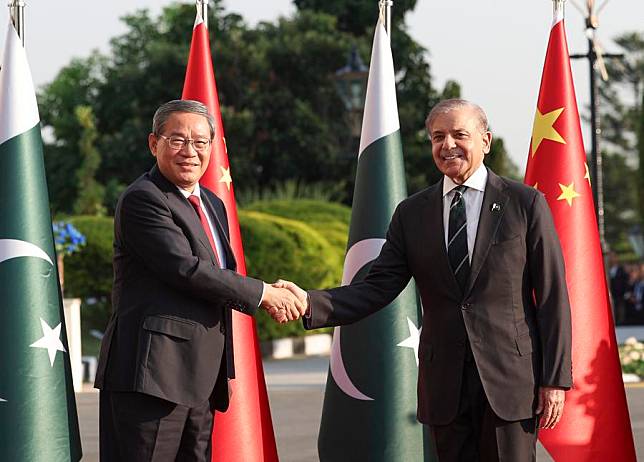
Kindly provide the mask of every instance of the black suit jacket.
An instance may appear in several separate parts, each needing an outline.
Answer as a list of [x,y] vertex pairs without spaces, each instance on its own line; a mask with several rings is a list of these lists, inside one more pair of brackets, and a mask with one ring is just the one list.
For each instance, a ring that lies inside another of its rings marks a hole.
[[224,246],[228,269],[219,269],[210,244],[194,209],[174,184],[170,183],[156,167],[139,178],[122,194],[115,212],[113,312],[102,343],[95,386],[103,390],[141,392],[187,406],[195,406],[210,398],[212,408],[224,410],[228,407],[227,379],[234,376],[232,349],[231,308],[252,315],[260,304],[263,282],[235,273],[235,259],[228,241],[228,225],[223,202],[207,189],[201,186],[201,199],[207,208]]
[[344,287],[321,291],[310,291],[311,317],[304,320],[307,328],[347,324],[358,320],[389,304],[414,276],[423,304],[423,325],[419,348],[418,420],[431,425],[449,424],[457,414],[466,346],[469,342],[489,403],[496,414],[503,419],[513,421],[534,416],[538,386],[572,387],[570,311],[561,249],[546,201],[537,190],[498,176],[489,171],[471,265],[471,276],[467,289],[462,293],[450,267],[444,241],[442,181],[401,202],[392,217],[385,244],[364,280]]

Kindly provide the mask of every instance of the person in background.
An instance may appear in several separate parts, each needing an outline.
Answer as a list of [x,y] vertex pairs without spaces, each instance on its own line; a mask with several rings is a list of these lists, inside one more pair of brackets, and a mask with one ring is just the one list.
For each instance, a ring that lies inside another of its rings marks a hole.
[[625,294],[627,290],[629,282],[629,275],[621,263],[616,253],[611,251],[608,257],[608,265],[609,287],[613,308],[613,314],[616,326],[617,325],[624,323],[626,319],[626,305]]

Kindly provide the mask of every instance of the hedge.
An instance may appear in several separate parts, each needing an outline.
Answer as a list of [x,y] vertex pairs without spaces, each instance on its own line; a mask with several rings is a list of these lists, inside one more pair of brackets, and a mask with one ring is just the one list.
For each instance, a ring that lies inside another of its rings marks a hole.
[[67,219],[86,237],[87,244],[77,253],[64,257],[64,292],[66,297],[77,297],[83,300],[81,307],[82,325],[83,331],[87,332],[92,329],[104,330],[111,312],[111,294],[113,279],[112,259],[113,251],[113,218],[109,217],[83,216],[75,216]]
[[[279,278],[290,280],[305,288],[316,288],[336,285],[341,280],[342,260],[337,250],[322,234],[312,227],[302,222],[254,211],[240,211],[239,216],[248,275],[271,283]],[[261,340],[302,335],[304,330],[300,322],[281,325],[274,323],[264,311],[260,310],[257,316],[258,335]]]
[[277,200],[253,202],[244,208],[244,210],[256,211],[304,222],[320,232],[334,247],[339,256],[343,260],[346,249],[349,223],[351,212],[350,208],[339,203],[325,202],[314,200],[303,199],[299,200]]

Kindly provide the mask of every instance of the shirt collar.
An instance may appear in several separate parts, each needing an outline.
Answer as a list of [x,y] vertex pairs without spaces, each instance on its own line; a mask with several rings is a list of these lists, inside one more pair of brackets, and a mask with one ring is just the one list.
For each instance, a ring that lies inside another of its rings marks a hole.
[[[483,163],[481,163],[477,170],[465,181],[464,185],[468,187],[479,191],[484,192],[487,181],[488,173],[487,169]],[[448,176],[444,176],[443,187],[443,196],[445,196],[455,188],[459,185],[450,178]]]
[[187,199],[188,197],[192,195],[197,195],[195,196],[200,197],[200,187],[198,182],[195,186],[193,193],[182,188],[177,186],[177,188],[182,195]]

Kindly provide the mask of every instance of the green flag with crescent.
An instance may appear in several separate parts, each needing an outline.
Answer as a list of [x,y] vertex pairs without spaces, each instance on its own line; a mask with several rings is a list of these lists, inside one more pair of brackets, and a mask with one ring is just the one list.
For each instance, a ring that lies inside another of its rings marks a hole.
[[[335,328],[318,443],[320,461],[418,462],[435,460],[427,431],[416,419],[417,398],[418,356],[421,310],[413,280],[395,301],[375,314],[355,324]],[[344,268],[343,285],[363,278],[385,242],[386,231],[396,206],[407,196],[395,87],[395,76],[389,38],[380,20],[375,31],[366,96],[347,250]]]
[[9,23],[0,75],[0,157],[3,165],[0,171],[0,302],[0,432],[0,461],[78,461],[82,457],[61,296],[59,286],[42,149],[39,118],[35,94],[26,55],[15,28]]

